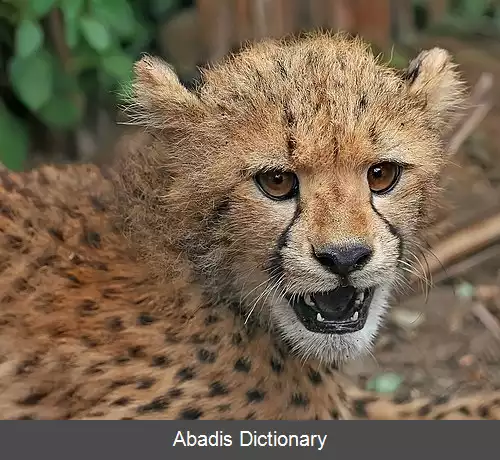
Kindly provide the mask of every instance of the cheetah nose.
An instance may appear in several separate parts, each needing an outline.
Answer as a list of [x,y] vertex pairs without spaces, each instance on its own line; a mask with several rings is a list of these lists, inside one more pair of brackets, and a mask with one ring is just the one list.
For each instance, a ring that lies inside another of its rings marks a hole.
[[357,244],[341,245],[330,245],[319,248],[313,248],[314,254],[317,260],[330,271],[340,276],[344,277],[354,271],[359,270],[365,266],[372,256],[373,252],[371,248],[365,244],[361,243],[355,243]]

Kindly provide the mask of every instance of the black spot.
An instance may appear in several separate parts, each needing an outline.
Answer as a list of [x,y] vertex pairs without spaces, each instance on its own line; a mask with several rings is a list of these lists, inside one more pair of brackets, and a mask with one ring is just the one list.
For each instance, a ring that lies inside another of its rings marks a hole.
[[484,405],[481,405],[478,409],[478,415],[483,418],[489,418],[490,416],[490,411],[488,407]]
[[116,358],[115,359],[115,363],[119,365],[121,365],[125,364],[130,361],[130,357],[128,356],[122,355]]
[[376,128],[374,124],[372,124],[369,129],[369,136],[370,138],[373,143],[378,143],[379,139],[378,134]]
[[35,366],[39,364],[40,360],[38,357],[33,357],[35,358],[25,360],[19,364],[16,370],[16,375],[28,374],[28,373],[32,372]]
[[205,339],[201,337],[199,333],[196,333],[192,335],[190,341],[195,344],[201,344],[205,343]]
[[318,385],[322,383],[322,377],[320,373],[319,372],[312,369],[310,369],[308,375],[309,379],[313,385]]
[[295,125],[296,121],[291,111],[288,107],[285,107],[284,113],[285,117],[285,121],[286,125],[290,128],[293,128]]
[[295,406],[307,407],[309,403],[309,400],[307,396],[301,393],[295,393],[294,395],[293,393],[291,400],[291,404]]
[[[104,271],[108,271],[108,267],[105,263],[97,261],[90,261],[88,265],[97,270]],[[107,291],[103,291],[103,295],[105,296],[105,292]]]
[[13,235],[5,235],[7,242],[10,246],[12,249],[17,250],[21,249],[23,245],[23,239],[17,236]]
[[394,396],[393,401],[394,404],[399,405],[407,403],[411,401],[412,400],[410,392],[406,391],[407,392],[402,392]]
[[151,366],[156,367],[163,367],[161,368],[167,367],[170,363],[170,361],[166,356],[162,355],[157,355],[152,357],[152,359]]
[[48,231],[49,234],[53,237],[62,242],[66,241],[65,240],[63,234],[60,230],[53,228],[49,228]]
[[193,368],[191,367],[186,367],[178,371],[177,376],[180,380],[182,382],[191,380],[195,377],[195,373]]
[[76,276],[72,274],[68,274],[67,277],[69,280],[77,284],[81,284],[81,282]]
[[209,325],[213,324],[219,321],[219,317],[216,315],[208,315],[205,319],[204,323],[208,326]]
[[107,208],[97,197],[90,197],[90,201],[92,206],[94,209],[95,210],[99,212],[104,212],[108,209]]
[[332,419],[337,420],[340,418],[340,414],[338,410],[335,408],[330,410],[330,415]]
[[219,335],[215,334],[215,335],[210,336],[208,340],[210,344],[215,345],[219,344],[221,339]]
[[471,414],[470,410],[465,406],[462,406],[457,410],[461,413],[466,416],[470,416]]
[[290,134],[287,140],[287,146],[289,154],[290,154],[296,149],[296,145],[297,145],[295,137],[291,134]]
[[103,289],[101,293],[104,298],[113,298],[118,292],[116,289],[112,288],[105,288],[107,289]]
[[250,371],[251,367],[251,361],[248,359],[243,357],[237,360],[234,365],[234,369],[239,372],[243,372],[247,373]]
[[280,374],[283,370],[284,367],[282,361],[278,358],[274,357],[272,358],[271,359],[271,367],[274,373]]
[[179,388],[173,388],[168,391],[167,396],[170,398],[178,398],[183,395],[183,390]]
[[149,325],[155,322],[155,318],[153,318],[150,314],[143,312],[138,316],[137,320],[137,324],[143,326]]
[[98,345],[98,341],[97,341],[89,336],[87,335],[83,335],[81,338],[82,343],[87,347],[92,348],[96,347]]
[[86,374],[89,375],[93,375],[102,373],[105,371],[100,367],[104,364],[106,364],[104,362],[100,362],[92,365],[86,370]]
[[188,409],[183,409],[180,413],[178,419],[185,420],[195,420],[200,418],[203,414],[203,413],[200,409],[192,408],[186,408]]
[[260,402],[265,398],[265,392],[257,389],[252,389],[248,391],[247,390],[246,397],[247,395],[247,400],[249,403]]
[[366,109],[368,103],[366,94],[363,94],[359,100],[358,105],[358,116],[362,114]]
[[149,403],[138,407],[137,410],[138,413],[159,412],[163,411],[168,408],[169,403],[167,399],[164,397],[158,397],[154,399]]
[[372,402],[374,402],[377,400],[374,398],[367,398],[363,399],[358,399],[353,401],[353,407],[355,415],[358,417],[366,418],[368,415],[366,411],[366,405]]
[[231,340],[232,344],[236,346],[241,344],[242,342],[242,338],[240,333],[235,333],[234,335],[233,333]]
[[156,382],[157,381],[153,378],[143,378],[138,381],[136,387],[138,389],[148,389],[152,387]]
[[228,404],[217,405],[217,410],[220,412],[227,412],[231,410],[231,406],[232,405]]
[[131,401],[132,400],[128,397],[121,397],[112,402],[111,404],[117,406],[124,406],[128,405]]
[[123,379],[119,380],[116,380],[110,383],[110,389],[114,390],[115,389],[120,388],[124,386],[128,385],[132,382],[128,379]]
[[210,364],[215,362],[217,356],[215,352],[214,352],[203,348],[199,350],[197,354],[199,361],[204,363],[208,363]]
[[97,249],[100,248],[101,244],[101,237],[99,233],[94,231],[85,231],[83,235],[83,242],[87,244],[89,246]]
[[144,349],[142,346],[136,345],[138,346],[129,347],[128,350],[128,355],[132,358],[141,358],[146,356],[146,352],[145,354]]
[[448,403],[450,399],[450,395],[441,395],[434,398],[431,403],[432,405],[437,406],[442,405]]
[[254,411],[249,412],[245,417],[245,420],[254,420],[256,417],[256,412]]
[[123,322],[120,317],[114,316],[116,317],[109,318],[107,321],[107,328],[114,332],[118,332],[124,330]]
[[48,394],[49,393],[45,391],[43,392],[36,392],[32,393],[28,396],[25,398],[18,401],[18,404],[23,405],[36,405],[44,399]]
[[229,393],[229,391],[226,386],[222,383],[218,381],[211,383],[209,387],[210,388],[209,392],[209,396],[212,397],[225,395]]
[[419,408],[417,413],[419,417],[420,416],[424,416],[428,415],[431,411],[432,410],[432,406],[430,404],[426,404]]
[[96,302],[90,299],[86,299],[77,307],[81,316],[89,316],[95,313],[98,309]]

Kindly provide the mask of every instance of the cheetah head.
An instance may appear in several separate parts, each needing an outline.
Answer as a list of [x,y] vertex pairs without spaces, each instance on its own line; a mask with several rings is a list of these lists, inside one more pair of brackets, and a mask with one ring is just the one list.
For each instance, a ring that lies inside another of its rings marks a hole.
[[304,39],[256,44],[206,71],[198,87],[191,92],[181,85],[171,68],[159,60],[147,56],[136,64],[131,108],[132,122],[147,128],[146,140],[120,159],[120,201],[126,227],[141,252],[160,276],[183,264],[212,301],[237,305],[245,321],[257,319],[287,341],[298,355],[330,362],[352,357],[369,348],[387,308],[388,297],[414,263],[437,196],[440,173],[447,159],[441,145],[463,96],[463,85],[446,51],[434,49],[420,53],[403,73],[380,64],[361,41],[338,35],[314,35]]

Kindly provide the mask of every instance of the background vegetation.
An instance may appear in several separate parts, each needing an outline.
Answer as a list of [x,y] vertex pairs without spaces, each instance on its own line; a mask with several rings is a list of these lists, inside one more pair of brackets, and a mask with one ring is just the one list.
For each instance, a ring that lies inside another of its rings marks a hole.
[[[192,6],[193,2],[180,0],[1,0],[0,5],[0,161],[10,168],[17,170],[24,168],[28,157],[34,149],[48,152],[55,145],[64,150],[68,160],[75,160],[74,135],[82,125],[94,123],[99,109],[114,114],[121,87],[129,82],[133,62],[143,52],[159,53],[157,39],[159,27],[180,10]],[[450,2],[449,13],[441,25],[461,33],[480,33],[498,34],[500,23],[498,3],[486,0],[456,0]],[[414,17],[417,27],[426,27],[427,1],[417,0],[414,9]]]

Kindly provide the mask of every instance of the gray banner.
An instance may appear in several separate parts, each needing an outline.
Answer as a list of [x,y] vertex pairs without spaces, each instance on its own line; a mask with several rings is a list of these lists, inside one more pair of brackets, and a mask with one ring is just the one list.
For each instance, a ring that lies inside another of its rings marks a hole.
[[234,460],[236,454],[238,459],[276,459],[276,455],[288,455],[292,458],[308,459],[317,458],[371,458],[379,452],[386,459],[422,460],[429,458],[475,458],[483,454],[495,455],[500,422],[437,421],[433,422],[348,421],[308,422],[174,422],[139,421],[107,422],[65,421],[3,421],[0,426],[1,459],[19,459],[48,458],[52,460],[141,459],[200,459],[200,455],[206,455],[210,458]]

